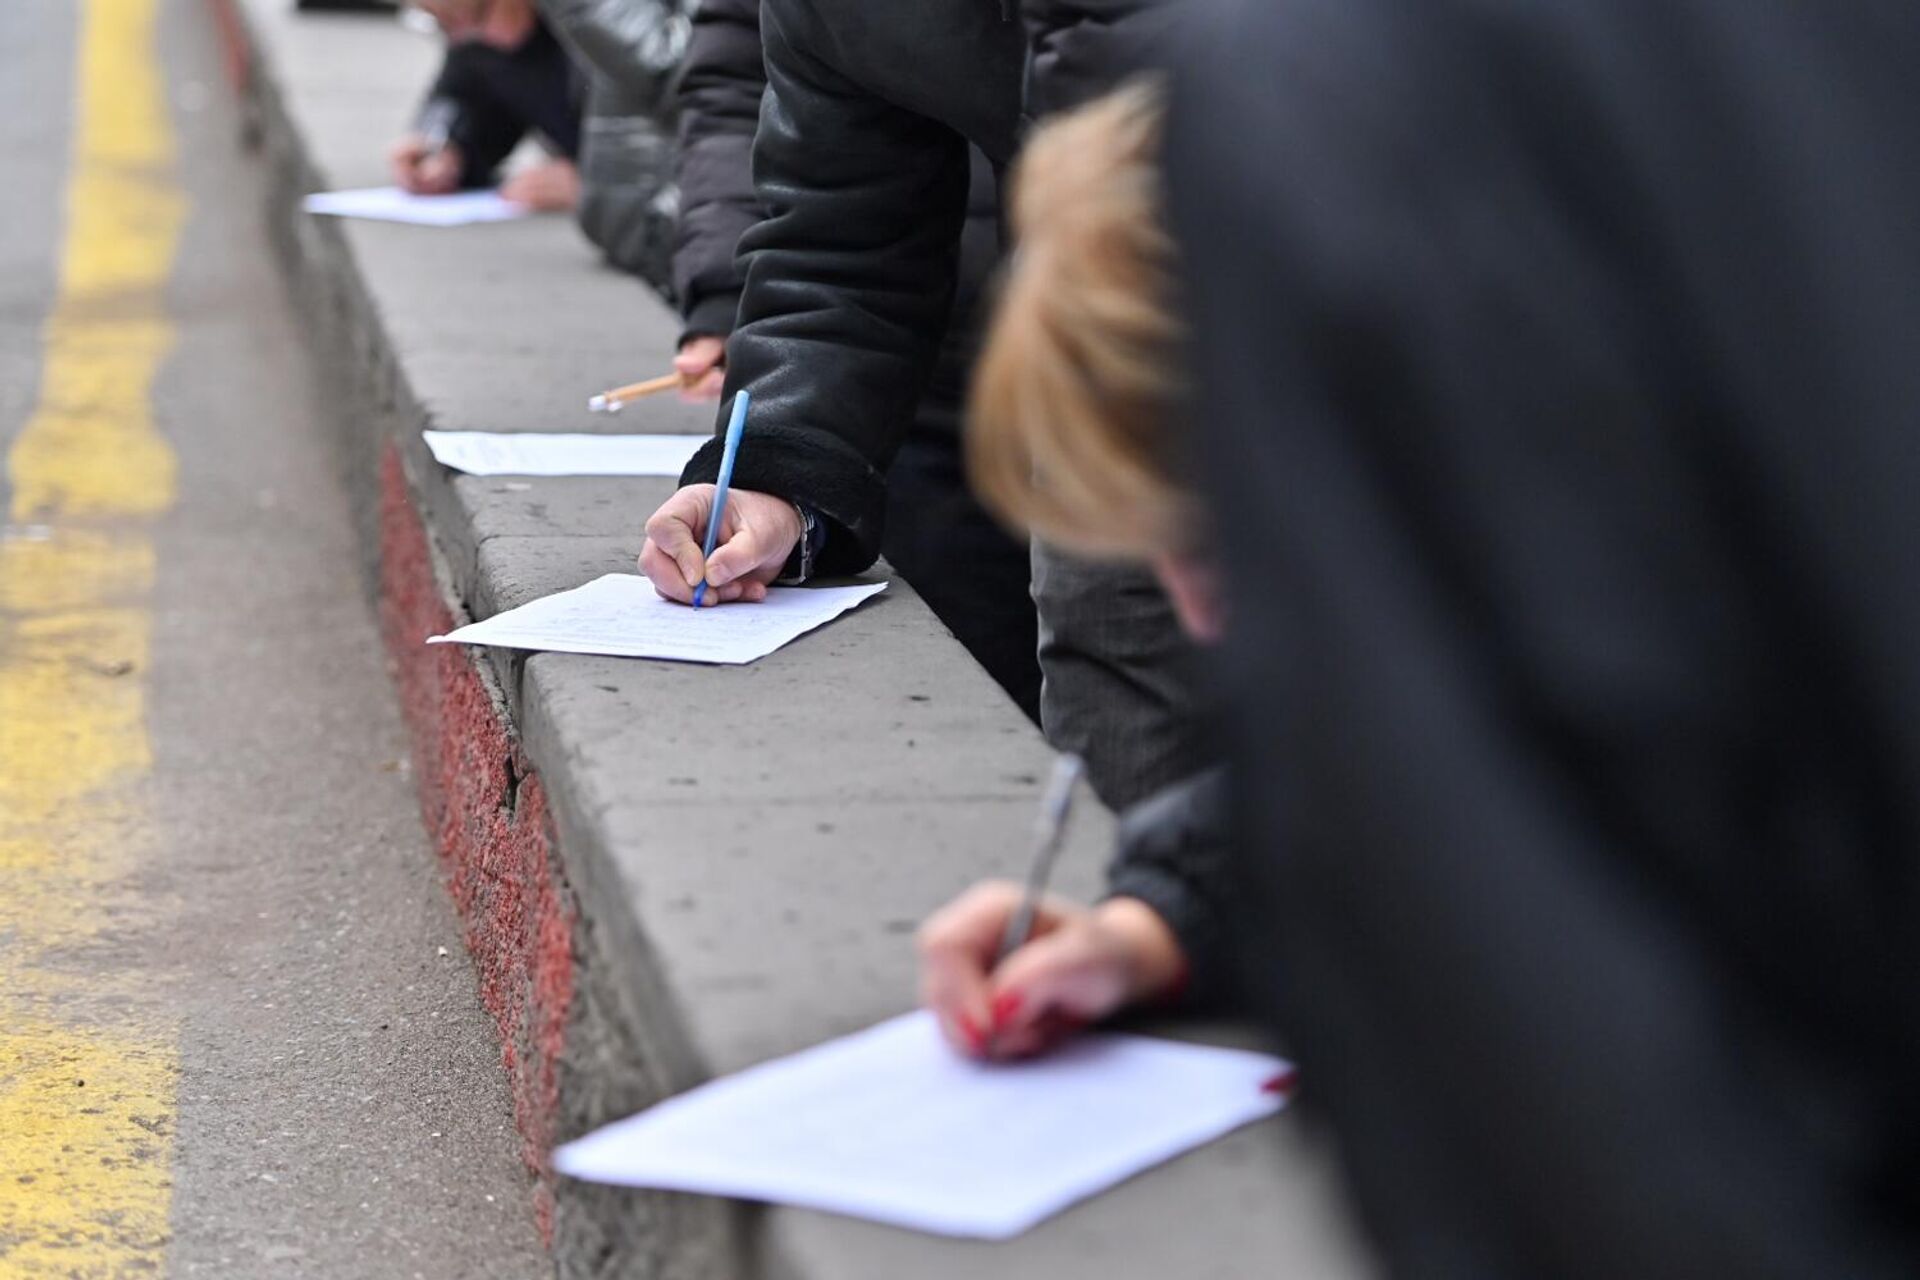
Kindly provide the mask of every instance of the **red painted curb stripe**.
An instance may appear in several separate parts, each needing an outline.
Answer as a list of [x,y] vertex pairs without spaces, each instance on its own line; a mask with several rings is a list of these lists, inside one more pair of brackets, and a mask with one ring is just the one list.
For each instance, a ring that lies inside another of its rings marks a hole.
[[498,1028],[526,1162],[539,1176],[535,1216],[549,1245],[552,1232],[552,1176],[548,1161],[559,1113],[558,1070],[573,993],[572,913],[555,858],[544,788],[522,759],[463,645],[427,646],[424,639],[454,627],[435,576],[423,525],[413,505],[397,449],[389,444],[380,461],[381,619],[412,741],[414,767],[426,826],[436,846],[479,978],[481,999]]
[[223,66],[231,87],[243,97],[251,86],[252,50],[245,28],[236,7],[236,0],[208,0],[221,47]]

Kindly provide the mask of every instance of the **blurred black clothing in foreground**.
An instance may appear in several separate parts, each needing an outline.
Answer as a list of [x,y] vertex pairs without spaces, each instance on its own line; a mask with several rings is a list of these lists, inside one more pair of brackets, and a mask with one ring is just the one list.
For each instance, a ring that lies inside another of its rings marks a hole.
[[1920,321],[1920,7],[1903,0],[1561,0],[1518,6],[1470,0],[1212,0],[1190,10],[1200,31],[1177,76],[1168,149],[1170,197],[1190,276],[1198,400],[1236,618],[1228,656],[1252,955],[1274,1018],[1303,1058],[1303,1090],[1338,1122],[1366,1211],[1398,1275],[1425,1277],[1870,1277],[1920,1274]]

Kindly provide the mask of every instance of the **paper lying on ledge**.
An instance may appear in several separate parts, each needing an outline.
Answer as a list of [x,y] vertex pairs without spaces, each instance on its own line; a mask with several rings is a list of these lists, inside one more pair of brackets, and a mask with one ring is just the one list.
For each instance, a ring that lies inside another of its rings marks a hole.
[[771,588],[764,603],[714,606],[697,610],[660,598],[647,578],[638,575],[608,574],[583,586],[543,598],[431,639],[429,643],[456,642],[545,651],[652,658],[714,664],[743,664],[759,659],[853,608],[886,588],[887,583],[829,588]]
[[694,452],[710,438],[706,435],[617,435],[428,431],[424,432],[425,441],[438,462],[453,469],[479,476],[515,475],[530,476],[679,476]]
[[529,215],[529,207],[511,202],[490,189],[429,196],[414,195],[393,186],[308,194],[302,208],[311,213],[447,227],[473,223],[506,221]]
[[557,1149],[554,1167],[575,1178],[632,1186],[710,1193],[820,1209],[941,1234],[999,1239],[1014,1236],[1077,1201],[1281,1108],[1285,1096],[1265,1088],[1287,1065],[1270,1055],[1116,1034],[1088,1034],[1033,1062],[987,1066],[961,1058],[945,1045],[930,1014],[916,1013],[705,1085]]

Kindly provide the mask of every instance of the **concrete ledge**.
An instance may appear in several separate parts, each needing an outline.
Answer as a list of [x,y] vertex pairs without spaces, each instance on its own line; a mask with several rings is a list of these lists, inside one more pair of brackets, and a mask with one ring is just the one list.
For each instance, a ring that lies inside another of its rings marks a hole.
[[[632,565],[645,515],[670,486],[665,480],[495,480],[453,476],[429,460],[421,428],[605,430],[579,408],[589,391],[667,366],[676,318],[638,282],[603,269],[564,218],[445,231],[309,218],[297,211],[304,191],[382,182],[382,151],[429,77],[438,51],[387,19],[293,14],[289,0],[213,0],[238,6],[246,83],[274,193],[267,212],[294,292],[341,399],[341,462],[360,497],[363,538],[415,744],[422,799],[501,1037],[541,1219],[566,1277],[917,1277],[1350,1276],[1364,1271],[1322,1147],[1291,1117],[1257,1127],[1161,1168],[1004,1246],[940,1240],[818,1214],[553,1182],[545,1163],[551,1144],[709,1077],[870,1023],[912,1002],[911,930],[927,910],[983,874],[1017,874],[1048,753],[1034,730],[903,582],[854,614],[751,667],[731,669],[422,645],[426,634]],[[1095,813],[1077,825],[1061,888],[1095,892],[1112,825]],[[619,430],[707,432],[708,411],[649,401],[619,419]]]

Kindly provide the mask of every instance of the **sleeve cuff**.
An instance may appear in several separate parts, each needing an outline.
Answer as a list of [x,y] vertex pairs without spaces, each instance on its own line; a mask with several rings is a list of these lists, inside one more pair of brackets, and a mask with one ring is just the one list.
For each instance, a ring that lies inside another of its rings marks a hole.
[[[819,517],[825,533],[814,568],[815,576],[828,577],[861,573],[878,560],[886,491],[884,477],[851,448],[828,433],[749,425],[736,456],[733,487],[771,494],[805,506]],[[682,485],[716,482],[724,440],[718,435],[708,440],[688,463],[679,480]]]
[[1185,959],[1185,969],[1177,986],[1164,997],[1164,1005],[1182,1007],[1212,1007],[1224,1002],[1219,986],[1220,963],[1213,952],[1218,940],[1214,937],[1217,922],[1210,920],[1195,901],[1191,887],[1154,867],[1129,866],[1115,869],[1103,901],[1126,896],[1144,903],[1163,919],[1178,940]]
[[692,338],[700,336],[727,336],[735,327],[740,294],[736,291],[705,295],[683,309],[683,328],[678,343],[682,345]]

